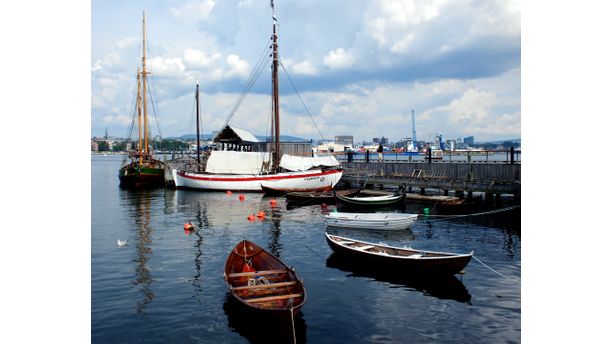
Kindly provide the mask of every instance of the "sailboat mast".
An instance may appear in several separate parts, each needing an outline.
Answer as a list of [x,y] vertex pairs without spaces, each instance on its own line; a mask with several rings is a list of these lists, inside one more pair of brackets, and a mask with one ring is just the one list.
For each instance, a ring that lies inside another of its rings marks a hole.
[[279,121],[280,115],[279,98],[278,75],[278,47],[276,29],[276,20],[274,12],[274,5],[272,0],[271,4],[273,11],[273,78],[273,90],[274,120],[273,118],[274,126],[275,146],[274,150],[273,159],[273,168],[276,172],[280,163],[280,125]]
[[198,172],[200,168],[200,130],[199,123],[200,115],[199,94],[199,82],[197,82],[196,85],[196,95],[195,93],[196,101],[196,130],[197,152]]
[[137,99],[138,124],[138,133],[139,137],[138,144],[138,150],[139,164],[142,164],[142,128],[141,97],[141,88],[140,71],[138,71],[137,76],[137,81],[138,85],[137,90],[138,90]]
[[149,155],[148,135],[148,128],[147,105],[147,101],[146,92],[147,86],[146,55],[146,36],[145,13],[143,9],[143,46],[142,69],[142,92],[143,104],[144,132],[145,150],[145,154],[148,158]]
[[417,147],[415,122],[414,110],[412,110],[412,137],[413,147],[416,151]]

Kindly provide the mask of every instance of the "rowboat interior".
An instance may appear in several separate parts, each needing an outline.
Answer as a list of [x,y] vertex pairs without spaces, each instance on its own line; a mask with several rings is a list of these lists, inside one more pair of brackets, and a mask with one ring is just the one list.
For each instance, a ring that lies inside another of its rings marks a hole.
[[405,257],[415,259],[441,257],[448,257],[449,254],[425,251],[414,250],[410,248],[402,248],[390,247],[383,244],[379,245],[373,245],[358,241],[353,241],[330,235],[330,239],[341,245],[352,249],[375,254],[399,257]]
[[280,308],[282,309],[289,308],[294,301],[293,299],[303,298],[303,294],[297,280],[288,280],[288,276],[289,270],[266,270],[251,272],[234,273],[227,275],[228,281],[231,286],[231,291],[248,303],[254,305],[259,308],[275,309]]

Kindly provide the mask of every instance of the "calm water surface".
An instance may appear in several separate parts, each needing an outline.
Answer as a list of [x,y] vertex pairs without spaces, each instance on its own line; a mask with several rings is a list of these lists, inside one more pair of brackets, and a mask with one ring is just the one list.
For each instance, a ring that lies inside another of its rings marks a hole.
[[[254,242],[280,257],[304,279],[308,299],[299,316],[294,320],[297,342],[327,343],[381,342],[386,343],[465,343],[520,342],[520,296],[521,244],[519,213],[501,214],[434,222],[418,221],[410,230],[388,233],[334,230],[339,234],[394,245],[453,252],[475,251],[475,256],[513,280],[501,277],[472,259],[464,274],[434,282],[379,273],[351,263],[331,253],[323,235],[326,229],[321,206],[287,207],[282,197],[277,208],[270,207],[269,199],[260,194],[246,194],[246,201],[240,202],[236,194],[229,196],[222,192],[179,191],[160,189],[145,191],[122,190],[118,186],[117,172],[121,164],[121,156],[92,156],[92,329],[92,343],[199,343],[294,342],[291,324],[275,324],[245,315],[230,297],[222,278],[225,259],[234,245],[243,238]],[[264,210],[267,215],[264,221],[248,222],[246,215]],[[190,220],[202,230],[190,235],[183,230],[183,224]],[[129,240],[126,247],[117,247],[117,239]],[[422,204],[407,210],[422,212]]]

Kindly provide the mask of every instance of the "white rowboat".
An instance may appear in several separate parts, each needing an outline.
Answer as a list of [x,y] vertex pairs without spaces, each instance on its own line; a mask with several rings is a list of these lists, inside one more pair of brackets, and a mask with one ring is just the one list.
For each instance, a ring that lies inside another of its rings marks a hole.
[[333,212],[325,216],[326,221],[328,226],[347,228],[374,229],[379,230],[392,230],[405,229],[415,222],[418,216],[417,214],[391,213],[359,213],[337,212]]

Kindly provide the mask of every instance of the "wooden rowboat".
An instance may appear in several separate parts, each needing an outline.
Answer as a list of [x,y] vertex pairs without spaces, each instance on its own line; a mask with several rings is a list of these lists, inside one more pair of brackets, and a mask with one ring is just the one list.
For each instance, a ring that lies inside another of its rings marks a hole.
[[[289,201],[296,202],[312,203],[321,202],[334,203],[335,201],[334,192],[330,191],[323,192],[290,192],[285,194],[285,198]],[[356,194],[360,191],[357,189],[347,189],[345,190],[339,190],[335,191],[338,195],[347,196],[351,196]]]
[[419,250],[403,247],[405,248],[394,247],[383,244],[376,244],[372,243],[329,234],[325,233],[327,242],[333,251],[337,253],[375,266],[399,269],[398,273],[407,271],[431,274],[456,274],[463,270],[473,256],[473,251],[468,254],[460,254]]
[[263,313],[278,316],[289,316],[291,311],[296,315],[307,300],[302,280],[297,277],[293,268],[289,268],[285,263],[262,248],[247,240],[243,240],[233,248],[226,261],[224,279],[232,296],[241,303],[251,309]]
[[417,214],[393,213],[359,213],[337,212],[332,212],[324,216],[328,226],[347,228],[384,230],[391,230],[406,229],[419,218]]
[[353,196],[344,196],[337,193],[335,195],[336,200],[346,205],[357,207],[371,207],[390,206],[405,205],[405,200],[406,196],[404,192],[399,193],[387,195],[373,196],[364,196],[359,193]]

